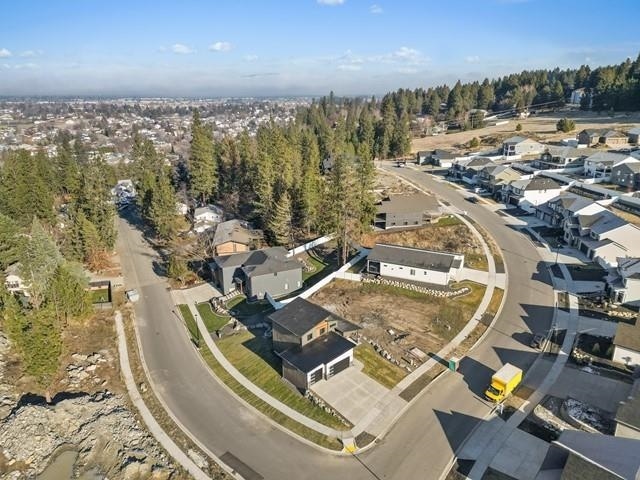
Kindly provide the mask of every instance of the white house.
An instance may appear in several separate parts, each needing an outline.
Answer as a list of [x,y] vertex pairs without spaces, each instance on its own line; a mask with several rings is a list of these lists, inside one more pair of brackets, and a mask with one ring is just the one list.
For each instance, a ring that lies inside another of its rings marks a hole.
[[568,187],[563,185],[551,178],[543,176],[535,176],[531,178],[518,180],[503,186],[502,196],[506,204],[517,206],[529,212],[534,213],[537,206],[545,203],[555,197]]
[[621,322],[618,323],[616,334],[613,341],[614,348],[613,361],[621,363],[633,368],[634,367],[640,366],[640,322],[637,318],[634,325]]
[[617,258],[617,268],[610,273],[606,279],[607,284],[606,291],[611,301],[618,304],[623,304],[633,306],[640,306],[640,257],[625,257],[623,258]]
[[542,144],[534,140],[520,136],[515,136],[504,140],[502,148],[502,153],[505,158],[510,159],[519,159],[523,155],[539,154],[544,152],[546,147]]
[[369,254],[367,260],[367,272],[371,274],[416,282],[444,285],[455,279],[463,267],[464,263],[464,255],[431,251],[417,248],[385,244],[376,244]]
[[14,263],[5,269],[5,286],[8,292],[13,293],[19,293],[25,296],[29,296],[28,289],[28,285],[26,285],[19,273],[20,265],[19,263]]
[[193,217],[194,223],[193,230],[198,233],[201,233],[216,226],[224,220],[224,213],[222,209],[214,205],[208,205],[208,206],[196,208]]

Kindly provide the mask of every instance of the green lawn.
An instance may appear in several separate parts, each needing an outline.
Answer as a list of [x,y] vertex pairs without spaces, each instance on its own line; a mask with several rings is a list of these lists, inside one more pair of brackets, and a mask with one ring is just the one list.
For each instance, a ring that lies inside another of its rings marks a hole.
[[217,314],[212,310],[211,306],[208,302],[204,302],[197,305],[196,307],[200,315],[204,322],[208,332],[213,332],[225,326],[229,321],[231,317]]
[[366,256],[360,260],[348,269],[349,274],[350,273],[360,273],[366,266],[367,261],[367,257]]
[[296,392],[281,379],[281,367],[279,358],[273,352],[271,339],[253,335],[249,330],[217,340],[217,345],[226,358],[248,379],[263,390],[295,410],[310,418],[330,427],[341,430],[348,430],[346,426],[335,417],[325,412],[311,403]]
[[453,215],[449,215],[447,216],[441,217],[436,224],[438,226],[449,226],[462,224],[463,222],[459,219]]
[[316,257],[310,253],[306,260],[314,269],[310,271],[303,271],[303,279],[304,287],[308,288],[324,278],[339,268],[335,263],[325,261]]
[[199,333],[197,327],[196,322],[189,308],[186,304],[179,304],[178,307],[187,327],[192,339],[197,343],[199,342]]
[[383,358],[376,352],[372,346],[367,343],[363,343],[354,349],[354,355],[356,359],[363,363],[363,373],[369,376],[385,387],[391,389],[409,373],[395,364],[393,364]]
[[110,301],[109,298],[109,288],[102,288],[104,289],[94,290],[91,291],[92,303],[106,303]]
[[342,450],[342,443],[336,438],[326,436],[292,419],[268,404],[245,388],[236,380],[220,365],[207,347],[203,346],[201,350],[201,355],[216,376],[241,398],[260,412],[273,420],[285,428],[316,444],[329,449],[338,451]]
[[261,300],[249,303],[245,296],[239,296],[229,301],[226,306],[230,313],[236,316],[240,316],[247,317],[255,314],[262,313],[268,314],[274,309],[269,302],[265,300]]

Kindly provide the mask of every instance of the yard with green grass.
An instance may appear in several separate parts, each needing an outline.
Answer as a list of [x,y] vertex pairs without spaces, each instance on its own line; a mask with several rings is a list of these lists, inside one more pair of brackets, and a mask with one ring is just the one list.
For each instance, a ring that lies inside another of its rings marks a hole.
[[271,339],[260,335],[256,336],[251,331],[243,331],[220,339],[216,343],[222,353],[247,379],[266,392],[292,408],[308,417],[332,428],[346,431],[349,427],[332,415],[319,408],[303,397],[289,385],[282,380],[280,359],[273,352]]
[[223,327],[230,321],[231,317],[225,315],[221,315],[213,311],[211,306],[209,302],[204,302],[197,305],[196,307],[206,327],[208,332],[214,332],[219,329]]
[[95,290],[91,290],[92,303],[106,303],[110,301],[110,299],[109,288],[100,288],[102,289]]
[[308,271],[303,271],[303,276],[304,288],[308,288],[324,278],[339,268],[336,262],[332,261],[326,256],[321,256],[312,251],[311,251],[304,257],[304,261],[313,269]]
[[273,308],[269,302],[265,300],[261,300],[252,302],[248,302],[245,296],[238,296],[227,302],[226,307],[233,316],[246,317],[261,313],[266,314],[273,312]]
[[363,343],[354,349],[354,357],[364,365],[362,372],[369,376],[385,387],[391,389],[408,374],[408,372],[386,360],[377,353],[371,345],[367,343]]
[[179,304],[178,308],[189,332],[193,341],[198,343],[200,338],[199,333],[195,319],[192,314],[187,304]]

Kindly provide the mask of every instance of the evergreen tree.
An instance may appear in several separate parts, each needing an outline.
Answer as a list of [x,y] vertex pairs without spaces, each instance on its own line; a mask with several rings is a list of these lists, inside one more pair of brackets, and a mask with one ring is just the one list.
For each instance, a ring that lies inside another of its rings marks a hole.
[[274,243],[284,246],[289,247],[292,239],[292,226],[291,203],[289,195],[286,191],[283,191],[275,205],[273,214],[268,224],[269,233]]
[[57,267],[52,277],[47,294],[47,303],[51,305],[53,311],[60,325],[66,326],[70,318],[85,318],[92,310],[92,302],[90,294],[87,290],[88,280],[82,271],[82,266],[66,262],[62,262]]
[[150,202],[148,215],[150,220],[157,235],[163,240],[167,240],[176,233],[176,219],[175,210],[177,201],[174,189],[170,181],[168,172],[164,169],[157,175],[154,188],[151,192]]
[[212,136],[210,131],[201,121],[199,112],[196,108],[193,113],[192,127],[191,150],[189,165],[190,186],[192,195],[204,203],[214,194],[217,181],[217,174],[214,155]]
[[174,253],[169,256],[167,267],[167,275],[171,278],[180,282],[181,285],[184,286],[190,272],[185,259],[182,257]]
[[18,224],[9,217],[1,213],[0,214],[0,270],[3,271],[10,265],[18,261],[20,253],[20,230]]

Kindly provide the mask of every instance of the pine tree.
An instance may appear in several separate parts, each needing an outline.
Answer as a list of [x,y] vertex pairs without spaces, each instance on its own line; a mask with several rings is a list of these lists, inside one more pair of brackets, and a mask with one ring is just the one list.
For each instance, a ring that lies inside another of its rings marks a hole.
[[20,236],[19,238],[20,229],[17,223],[9,217],[1,213],[0,214],[0,270],[4,271],[5,268],[19,260],[20,249]]
[[199,111],[195,109],[193,115],[192,127],[191,150],[189,165],[190,186],[192,195],[204,203],[214,194],[217,181],[217,174],[214,155],[213,143],[211,133],[201,121]]
[[82,266],[66,262],[62,262],[57,267],[52,277],[47,294],[47,303],[50,304],[58,320],[59,325],[66,326],[70,318],[74,318],[78,319],[86,317],[92,310],[92,303],[90,294],[87,290],[88,280],[82,271]]
[[155,185],[151,193],[149,209],[149,218],[157,235],[163,240],[167,240],[176,233],[176,221],[175,211],[177,199],[167,171],[163,170],[157,175]]
[[287,191],[283,191],[278,200],[275,204],[275,208],[268,224],[268,230],[273,241],[278,245],[289,247],[292,239],[292,226],[291,203],[289,195]]
[[185,283],[189,274],[189,269],[185,260],[185,259],[179,256],[175,254],[170,255],[169,258],[167,268],[167,275],[171,278],[179,281],[183,287]]

